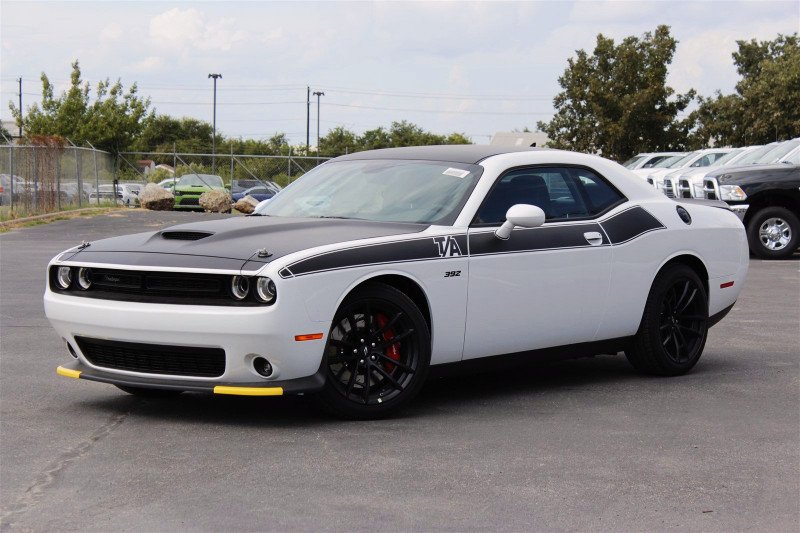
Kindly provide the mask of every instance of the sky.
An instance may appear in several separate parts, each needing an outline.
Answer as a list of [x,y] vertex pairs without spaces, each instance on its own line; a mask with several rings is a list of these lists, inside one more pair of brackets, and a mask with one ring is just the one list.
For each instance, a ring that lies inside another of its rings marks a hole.
[[[60,92],[67,86],[71,61],[79,59],[85,80],[120,79],[126,87],[135,81],[159,113],[212,120],[212,73],[223,74],[218,83],[217,130],[230,137],[263,138],[285,132],[294,145],[306,142],[306,87],[324,92],[319,110],[321,135],[339,125],[358,133],[399,120],[408,120],[436,133],[461,132],[484,145],[496,131],[530,128],[553,115],[552,99],[559,89],[557,81],[576,49],[592,49],[598,33],[618,39],[654,30],[658,24],[667,24],[679,42],[667,82],[680,93],[693,88],[703,95],[732,92],[738,77],[731,59],[737,40],[766,39],[800,30],[799,1],[699,1],[399,2],[23,2],[1,0],[0,13],[0,118],[11,119],[7,103],[18,98],[17,78],[23,77],[23,106],[38,102],[41,91],[40,75],[44,71]],[[315,144],[317,105],[312,95],[311,144]]]

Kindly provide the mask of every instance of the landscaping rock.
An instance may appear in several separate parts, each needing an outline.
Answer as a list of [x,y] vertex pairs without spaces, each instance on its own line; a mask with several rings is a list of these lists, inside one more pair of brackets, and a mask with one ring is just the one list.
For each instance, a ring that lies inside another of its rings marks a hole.
[[245,214],[251,214],[260,201],[251,196],[247,195],[236,202],[233,207],[238,211]]
[[219,213],[227,213],[231,211],[232,204],[232,200],[227,191],[217,190],[204,192],[199,198],[199,204],[206,212]]
[[173,194],[154,183],[149,183],[141,190],[139,197],[140,204],[142,208],[150,210],[163,211],[168,211],[173,210],[175,200]]

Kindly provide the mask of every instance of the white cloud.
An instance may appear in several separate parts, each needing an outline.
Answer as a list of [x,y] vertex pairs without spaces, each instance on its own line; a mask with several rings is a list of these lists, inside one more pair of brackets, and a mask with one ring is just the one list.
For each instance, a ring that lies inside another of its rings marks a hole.
[[138,73],[154,71],[160,69],[165,63],[163,58],[156,56],[149,56],[139,61],[134,63],[129,66],[130,70]]
[[112,42],[119,41],[124,34],[124,30],[122,25],[116,22],[112,22],[103,28],[100,33],[100,39],[105,42]]
[[244,41],[246,37],[246,31],[236,28],[236,22],[234,18],[225,17],[214,20],[209,20],[204,13],[194,8],[182,9],[176,7],[160,14],[151,19],[149,27],[149,34],[155,44],[184,52],[192,48],[205,51],[227,51],[232,49],[235,45]]

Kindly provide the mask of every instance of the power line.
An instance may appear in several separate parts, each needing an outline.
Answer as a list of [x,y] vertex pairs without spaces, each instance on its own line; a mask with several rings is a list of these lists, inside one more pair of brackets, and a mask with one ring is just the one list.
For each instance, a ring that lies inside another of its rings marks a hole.
[[371,106],[352,104],[342,104],[326,102],[325,105],[348,108],[395,111],[408,112],[437,113],[462,114],[491,115],[551,115],[553,112],[538,112],[516,111],[462,111],[456,110],[426,109],[399,108],[391,107]]

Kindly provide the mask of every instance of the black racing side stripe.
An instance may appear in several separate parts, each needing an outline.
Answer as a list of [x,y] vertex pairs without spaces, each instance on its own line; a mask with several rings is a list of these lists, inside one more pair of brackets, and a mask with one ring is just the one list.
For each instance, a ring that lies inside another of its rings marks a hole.
[[302,260],[287,267],[295,277],[311,273],[376,264],[384,264],[464,256],[468,255],[466,235],[434,237],[368,245],[325,253]]
[[493,231],[484,233],[470,234],[470,256],[540,251],[554,249],[593,247],[587,240],[584,234],[588,232],[598,232],[603,238],[602,245],[609,245],[608,240],[600,225],[596,223],[583,223],[559,226],[545,226],[529,229],[519,229],[512,231],[510,238],[505,241],[498,239]]
[[641,207],[637,206],[619,213],[600,223],[607,234],[612,244],[617,245],[627,242],[648,232],[665,228],[663,224],[650,213]]

